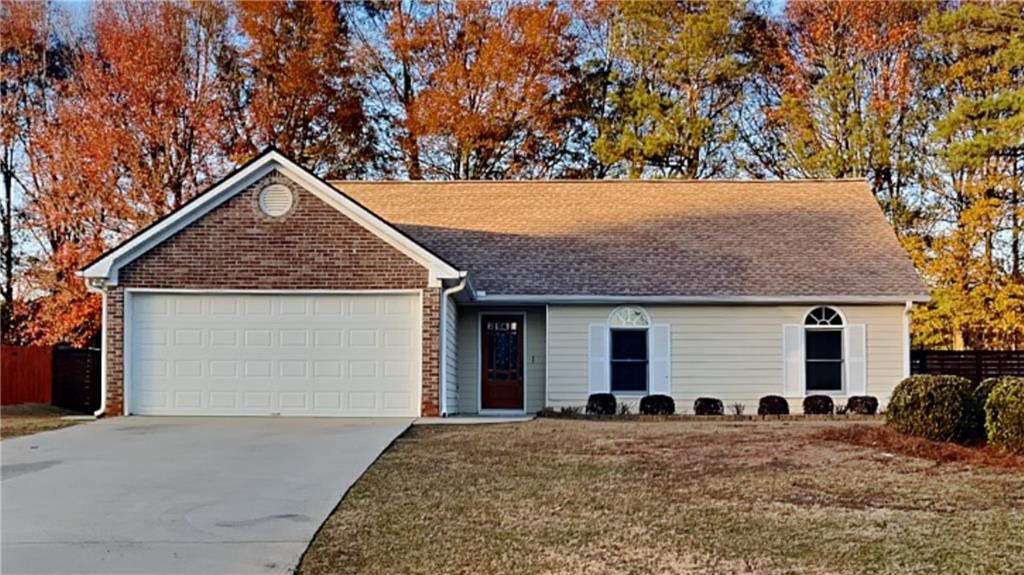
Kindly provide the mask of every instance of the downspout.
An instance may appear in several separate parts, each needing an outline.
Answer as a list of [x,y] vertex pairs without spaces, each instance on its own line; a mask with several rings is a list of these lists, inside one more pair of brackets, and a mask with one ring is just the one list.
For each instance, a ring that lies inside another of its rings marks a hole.
[[95,292],[100,294],[102,303],[101,308],[101,359],[100,364],[101,378],[101,391],[100,406],[92,415],[97,418],[102,417],[105,413],[107,402],[107,364],[108,346],[107,325],[108,303],[107,292],[104,286],[98,285],[87,279],[87,291]]
[[467,280],[465,272],[463,272],[459,283],[442,291],[442,296],[440,304],[440,321],[441,327],[440,350],[440,361],[439,410],[441,418],[448,416],[447,403],[447,385],[448,381],[447,364],[447,341],[448,337],[447,320],[447,309],[449,296],[464,290],[467,284]]
[[910,332],[913,304],[912,300],[905,303],[905,308],[903,316],[904,345],[903,364],[903,378],[908,378],[911,374],[911,330]]

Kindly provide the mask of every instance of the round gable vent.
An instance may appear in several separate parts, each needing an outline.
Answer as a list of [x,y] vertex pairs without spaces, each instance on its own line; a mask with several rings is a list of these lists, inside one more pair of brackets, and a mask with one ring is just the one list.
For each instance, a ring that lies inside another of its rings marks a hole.
[[262,212],[271,217],[278,217],[287,213],[292,207],[294,200],[292,192],[289,187],[283,184],[271,184],[262,189],[259,195],[259,206]]

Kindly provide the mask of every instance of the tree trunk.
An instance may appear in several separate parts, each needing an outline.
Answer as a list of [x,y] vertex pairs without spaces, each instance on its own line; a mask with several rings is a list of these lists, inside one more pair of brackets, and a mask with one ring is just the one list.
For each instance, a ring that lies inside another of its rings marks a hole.
[[1,214],[3,235],[0,255],[3,259],[3,282],[0,292],[3,303],[0,307],[0,334],[5,341],[11,337],[11,326],[12,312],[11,308],[14,298],[13,274],[14,264],[13,219],[13,164],[6,162],[6,157],[3,169],[4,203]]
[[1020,179],[1017,173],[1017,167],[1015,164],[1014,169],[1014,175],[1010,197],[1011,252],[1011,277],[1018,278],[1021,272],[1021,229],[1020,206]]

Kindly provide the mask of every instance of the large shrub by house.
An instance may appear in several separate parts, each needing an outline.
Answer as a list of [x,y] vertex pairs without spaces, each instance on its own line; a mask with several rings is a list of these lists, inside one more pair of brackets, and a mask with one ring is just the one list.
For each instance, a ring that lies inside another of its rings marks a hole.
[[1024,378],[1016,377],[1006,377],[999,380],[989,393],[985,407],[986,415],[985,425],[989,443],[1017,453],[1024,453]]
[[982,438],[987,437],[986,424],[986,406],[987,400],[993,389],[1005,378],[1003,376],[983,379],[975,388],[973,394],[974,429],[972,433],[974,436]]
[[939,441],[965,442],[977,437],[976,416],[974,397],[975,386],[968,380],[959,376],[941,375],[915,375],[905,379],[897,385],[890,400],[886,414],[887,424],[900,432]]

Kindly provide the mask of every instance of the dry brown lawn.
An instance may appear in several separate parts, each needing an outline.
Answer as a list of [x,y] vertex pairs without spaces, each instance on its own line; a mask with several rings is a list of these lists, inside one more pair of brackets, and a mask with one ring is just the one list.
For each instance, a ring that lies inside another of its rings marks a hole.
[[56,407],[39,404],[23,404],[12,406],[5,406],[0,409],[0,438],[4,439],[72,426],[81,423],[81,421],[65,420],[60,417],[67,415],[81,415]]
[[398,440],[360,479],[315,537],[300,566],[301,574],[354,573],[459,573],[489,575],[508,573],[923,573],[1020,573],[1024,562],[1024,472],[1018,469],[941,462],[823,438],[822,431],[847,424],[824,422],[603,422],[542,419],[525,424],[415,427]]

